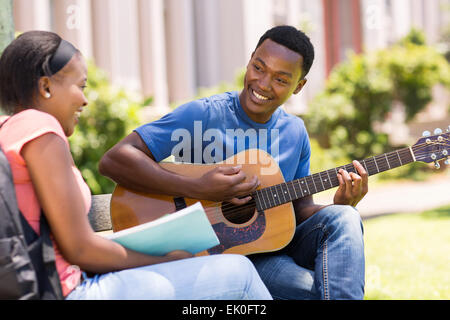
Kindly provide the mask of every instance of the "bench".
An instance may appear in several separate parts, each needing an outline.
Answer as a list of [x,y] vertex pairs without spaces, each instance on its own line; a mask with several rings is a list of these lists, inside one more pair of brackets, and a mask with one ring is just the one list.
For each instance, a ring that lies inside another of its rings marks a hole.
[[88,216],[89,221],[92,227],[95,232],[112,232],[112,226],[110,214],[110,206],[111,194],[103,194],[99,195],[92,195],[92,204]]

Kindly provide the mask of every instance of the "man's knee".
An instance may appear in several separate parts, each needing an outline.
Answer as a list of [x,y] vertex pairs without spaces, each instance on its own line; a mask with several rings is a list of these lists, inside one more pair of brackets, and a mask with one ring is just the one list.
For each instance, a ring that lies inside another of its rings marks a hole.
[[329,226],[336,228],[345,232],[348,232],[356,236],[360,234],[362,237],[363,231],[363,226],[361,217],[357,209],[352,206],[348,205],[332,205],[323,209],[321,213],[322,214],[326,215],[328,222]]

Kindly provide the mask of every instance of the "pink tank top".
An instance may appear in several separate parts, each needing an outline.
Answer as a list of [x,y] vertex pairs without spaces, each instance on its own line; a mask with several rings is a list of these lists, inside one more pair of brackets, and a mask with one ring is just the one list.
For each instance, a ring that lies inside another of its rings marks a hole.
[[[0,130],[0,146],[8,159],[12,172],[18,205],[19,208],[30,225],[39,235],[40,231],[39,228],[40,214],[41,210],[25,161],[21,155],[22,147],[27,143],[45,134],[52,133],[61,137],[67,144],[67,148],[69,148],[69,143],[59,122],[50,114],[33,109],[28,109],[11,117],[3,126]],[[55,242],[52,243],[55,249],[56,266],[61,283],[63,295],[66,296],[79,284],[81,273],[80,269],[76,266],[70,265],[63,257]],[[89,188],[83,179],[79,170],[73,165],[72,170],[83,196],[84,203],[87,209],[86,216],[91,204],[91,193]],[[0,117],[0,123],[3,123],[9,117]]]

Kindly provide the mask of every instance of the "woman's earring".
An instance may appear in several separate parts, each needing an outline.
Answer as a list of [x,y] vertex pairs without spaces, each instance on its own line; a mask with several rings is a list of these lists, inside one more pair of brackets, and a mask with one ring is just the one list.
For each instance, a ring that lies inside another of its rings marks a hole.
[[46,92],[44,96],[45,96],[45,98],[49,99],[51,96],[52,95],[48,92]]

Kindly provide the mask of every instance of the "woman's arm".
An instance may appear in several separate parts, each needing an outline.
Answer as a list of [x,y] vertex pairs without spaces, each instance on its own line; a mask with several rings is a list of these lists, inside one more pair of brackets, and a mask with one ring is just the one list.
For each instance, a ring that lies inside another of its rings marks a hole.
[[62,254],[69,263],[77,265],[83,270],[100,273],[147,265],[191,257],[189,253],[182,251],[175,251],[165,256],[160,257],[143,254],[127,249],[120,245],[95,234],[90,225],[86,213],[89,208],[85,208],[81,192],[76,181],[72,170],[73,160],[67,145],[62,138],[52,133],[48,133],[26,144],[21,153],[25,160],[39,201],[44,211],[57,244]]

